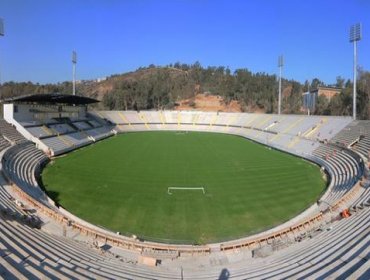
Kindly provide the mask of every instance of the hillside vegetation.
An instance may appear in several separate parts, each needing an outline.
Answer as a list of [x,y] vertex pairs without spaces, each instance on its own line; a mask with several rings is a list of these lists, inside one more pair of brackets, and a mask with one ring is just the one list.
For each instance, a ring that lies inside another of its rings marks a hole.
[[[238,111],[276,113],[278,89],[277,76],[264,73],[253,73],[247,69],[238,69],[233,72],[223,66],[203,67],[197,62],[191,65],[177,63],[162,67],[152,65],[128,73],[113,75],[101,82],[89,81],[83,81],[77,85],[77,94],[96,98],[103,101],[97,105],[99,109],[129,110],[172,109],[181,108],[185,101],[186,109],[197,109],[197,96],[218,96],[221,111]],[[338,115],[350,115],[352,111],[352,84],[350,80],[346,81],[338,76],[335,86],[342,88],[342,93],[329,100],[323,96],[318,99],[315,114]],[[302,113],[302,101],[301,94],[309,89],[315,88],[319,85],[325,85],[321,80],[314,78],[311,83],[307,81],[303,84],[293,80],[283,80],[283,92],[282,109],[284,113]],[[43,85],[30,83],[20,83],[8,82],[1,86],[1,96],[6,97],[25,94],[58,92],[71,94],[72,86],[70,82]],[[370,72],[359,70],[358,93],[358,118],[369,119],[370,113]],[[205,110],[206,106],[200,106]]]

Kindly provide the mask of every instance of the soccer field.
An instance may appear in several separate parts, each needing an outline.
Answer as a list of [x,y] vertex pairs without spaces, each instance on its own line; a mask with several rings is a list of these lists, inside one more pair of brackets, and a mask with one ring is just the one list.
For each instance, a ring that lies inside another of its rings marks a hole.
[[[326,184],[320,172],[319,167],[301,159],[252,142],[241,137],[223,134],[195,132],[184,133],[170,132],[139,132],[122,134],[75,151],[54,160],[45,168],[42,175],[43,183],[49,195],[70,212],[90,222],[124,234],[134,234],[139,237],[168,242],[183,242],[200,244],[237,238],[266,229],[279,224],[293,217],[315,202],[324,189]],[[205,188],[201,190],[175,189],[179,187],[188,188]]]

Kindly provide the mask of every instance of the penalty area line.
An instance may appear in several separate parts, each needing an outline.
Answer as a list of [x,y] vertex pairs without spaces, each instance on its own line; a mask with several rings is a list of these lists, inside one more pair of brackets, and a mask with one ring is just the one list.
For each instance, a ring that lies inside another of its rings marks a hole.
[[169,187],[167,188],[167,192],[170,196],[171,195],[174,193],[172,192],[178,190],[183,191],[203,191],[201,192],[205,195],[206,194],[205,189],[204,187]]

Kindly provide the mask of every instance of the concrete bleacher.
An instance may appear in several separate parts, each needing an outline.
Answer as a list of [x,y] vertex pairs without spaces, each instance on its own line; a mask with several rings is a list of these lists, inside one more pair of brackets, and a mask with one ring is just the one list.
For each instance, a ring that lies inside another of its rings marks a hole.
[[[343,276],[352,280],[351,276],[364,277],[369,277],[369,256],[370,228],[366,225],[370,220],[370,209],[366,209],[365,211],[355,214],[346,220],[342,220],[333,224],[328,228],[324,228],[315,232],[315,237],[307,237],[299,243],[277,252],[274,255],[259,259],[250,259],[247,261],[234,264],[227,263],[226,266],[231,279],[328,279]],[[189,271],[183,275],[188,279],[217,279],[219,272],[210,270],[206,272],[196,271]]]
[[37,149],[33,143],[27,141],[13,146],[6,151],[2,157],[1,164],[2,162],[2,169],[5,175],[13,182],[31,196],[49,206],[51,205],[49,200],[45,194],[40,188],[37,181],[37,177],[40,172],[42,167],[50,160],[41,150]]
[[59,135],[60,134],[64,134],[72,132],[75,132],[75,129],[68,124],[66,123],[60,123],[58,124],[52,124],[48,125],[48,128],[54,132]]
[[88,120],[87,122],[93,127],[99,127],[102,125],[100,123],[95,120]]
[[113,135],[112,128],[110,127],[102,126],[104,127],[93,128],[95,129],[90,129],[85,131],[86,134],[93,138],[94,141],[98,141],[98,140],[106,138],[112,135]]
[[284,278],[295,279],[319,278],[323,279],[333,277],[368,279],[369,275],[370,247],[370,229],[367,225],[370,221],[370,207],[353,214],[349,219],[344,219],[316,232],[313,238],[309,237],[294,245],[285,249],[278,251],[273,255],[262,259],[248,259],[230,263],[225,255],[226,263],[219,265],[210,265],[205,269],[197,265],[196,261],[179,268],[176,262],[167,261],[161,266],[153,268],[104,254],[86,245],[64,237],[55,236],[5,218],[0,219],[1,234],[0,239],[0,275],[6,279],[19,278],[34,279],[32,278],[59,277],[73,279],[109,278],[120,279],[217,279],[225,268],[231,279],[280,279]]
[[180,279],[180,274],[157,269],[157,274],[155,270],[125,261],[121,259],[115,259],[114,256],[106,256],[99,251],[90,248],[84,244],[65,238],[51,235],[39,230],[34,229],[14,221],[4,220],[0,220],[0,225],[2,229],[2,235],[0,239],[1,256],[0,275],[7,279],[16,278],[36,279],[47,278],[72,279],[153,279],[157,275],[163,279]]
[[5,120],[1,119],[0,120],[0,133],[2,136],[4,138],[10,142],[11,143],[19,143],[25,141],[24,137],[16,130],[11,126],[13,125],[8,124]]
[[44,123],[38,122],[39,124],[27,125],[27,122],[20,122],[21,125],[34,137],[38,139],[49,148],[51,155],[58,155],[108,137],[114,134],[112,131],[112,126],[108,125],[104,125],[92,118],[85,118],[83,119],[64,119],[61,121],[57,121],[56,119],[44,120]]
[[332,117],[293,115],[258,114],[240,113],[205,112],[187,111],[100,111],[97,115],[108,120],[117,125],[117,130],[123,132],[130,131],[153,130],[186,130],[205,131],[238,134],[262,143],[270,145],[282,150],[292,152],[299,155],[310,153],[316,149],[319,145],[319,141],[328,141],[344,127],[350,123],[351,119],[347,117]]
[[41,139],[41,138],[48,137],[56,135],[56,133],[55,133],[51,130],[45,126],[43,125],[39,125],[41,126],[37,126],[27,127],[27,130],[34,136]]
[[365,207],[369,207],[370,205],[370,185],[369,185],[365,188],[364,188],[362,193],[353,203],[352,207],[355,209],[359,207],[363,208]]
[[54,155],[56,155],[64,153],[74,148],[72,144],[62,140],[63,139],[59,136],[60,137],[53,137],[42,139],[42,142],[54,152]]
[[370,142],[370,121],[365,121],[358,120],[353,122],[352,122],[342,129],[331,141],[334,143],[348,147],[349,147],[356,151],[366,158],[369,158]]
[[46,138],[40,138],[41,141],[52,150],[52,155],[58,155],[80,147],[87,145],[91,143],[110,136],[114,134],[112,131],[112,127],[98,127],[91,128],[86,126],[87,130],[81,129],[78,131],[74,130],[70,130],[65,133]]
[[[209,253],[205,256],[184,257],[167,259],[163,256],[176,256],[173,251],[161,251],[149,250],[154,258],[163,259],[161,264],[155,267],[151,267],[138,263],[134,256],[127,258],[97,249],[90,243],[77,241],[70,237],[65,237],[31,227],[15,217],[25,215],[24,211],[16,204],[13,196],[2,177],[2,173],[24,192],[54,211],[59,211],[48,199],[38,186],[37,177],[42,166],[48,161],[48,157],[33,144],[19,135],[17,141],[4,137],[0,129],[0,154],[2,166],[0,176],[0,278],[11,279],[40,279],[44,278],[75,279],[280,279],[370,279],[370,273],[370,193],[369,186],[360,188],[360,194],[349,204],[355,206],[348,219],[333,219],[333,213],[327,213],[329,219],[325,219],[317,226],[287,236],[295,242],[285,248],[274,251],[272,255],[262,258],[252,258],[248,253],[248,249],[241,248],[223,252]],[[322,117],[286,116],[219,113],[211,112],[204,115],[200,112],[143,111],[145,112],[98,112],[100,116],[119,125],[115,128],[119,131],[170,130],[193,130],[235,134],[300,155],[322,164],[331,173],[332,185],[323,198],[327,204],[333,205],[352,190],[363,174],[362,158],[344,146],[339,146],[334,143],[344,126],[349,126],[347,118],[329,118],[324,122]],[[94,120],[73,120],[71,128],[74,130],[56,136],[46,135],[41,139],[56,149],[63,147],[68,151],[73,145],[84,144],[85,138],[92,142],[101,136],[110,134],[113,127],[105,126]],[[12,126],[4,134],[16,134]],[[362,132],[360,128],[354,136],[357,140]],[[264,246],[273,246],[268,240]],[[36,126],[30,124],[29,129]],[[328,144],[322,142],[329,139]],[[285,239],[275,239],[281,242]],[[354,151],[356,146],[351,145]]]
[[1,136],[0,137],[0,151],[10,146],[10,144],[6,139]]
[[91,127],[95,127],[85,121],[76,121],[78,122],[73,122],[73,125],[77,127],[77,129],[82,130],[87,130],[93,128]]
[[76,148],[84,146],[93,142],[91,139],[89,139],[87,132],[81,131],[80,133],[79,131],[77,132],[70,133],[62,136],[72,147]]
[[348,151],[337,147],[332,145],[320,145],[312,154],[319,157],[325,161],[327,166],[332,173],[332,177],[333,187],[330,192],[328,196],[325,196],[325,201],[330,204],[334,203],[337,200],[341,197],[352,188],[361,177],[363,173],[363,169],[360,158],[356,157],[356,155],[352,154]]

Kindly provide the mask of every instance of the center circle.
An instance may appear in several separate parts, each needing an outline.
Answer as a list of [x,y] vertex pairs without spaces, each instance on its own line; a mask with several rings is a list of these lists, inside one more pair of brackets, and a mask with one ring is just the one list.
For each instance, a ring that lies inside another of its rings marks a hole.
[[48,195],[69,212],[89,222],[128,236],[135,235],[145,240],[170,243],[201,244],[224,241],[242,237],[268,229],[292,218],[316,201],[326,186],[318,166],[299,158],[250,141],[243,137],[225,134],[197,132],[154,131],[156,132],[132,132],[119,135],[80,149],[52,160],[43,171],[42,178],[43,184]]

